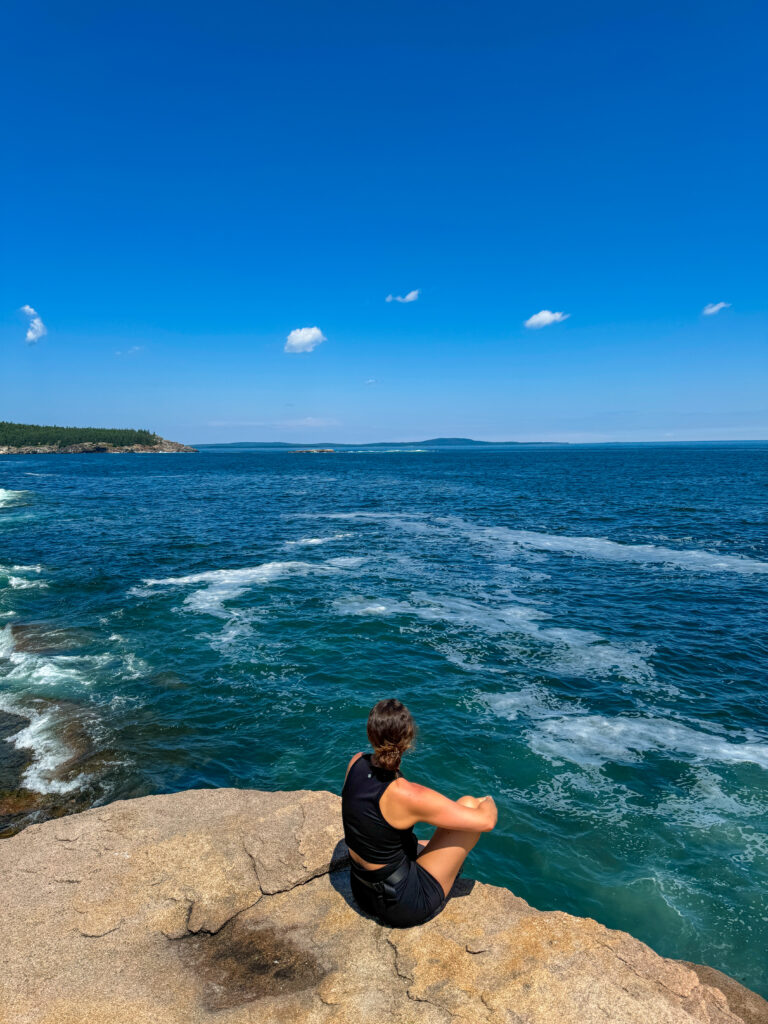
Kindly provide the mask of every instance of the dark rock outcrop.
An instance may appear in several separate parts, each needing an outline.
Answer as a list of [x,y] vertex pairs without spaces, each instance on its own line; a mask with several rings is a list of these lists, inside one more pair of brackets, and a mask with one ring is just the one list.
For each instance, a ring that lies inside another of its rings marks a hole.
[[10,446],[0,446],[0,455],[15,454],[27,455],[32,454],[96,454],[100,453],[117,454],[157,454],[180,453],[193,453],[199,450],[177,442],[170,441],[160,438],[156,444],[148,445],[137,444],[121,446],[91,441],[68,445],[47,445],[14,447]]

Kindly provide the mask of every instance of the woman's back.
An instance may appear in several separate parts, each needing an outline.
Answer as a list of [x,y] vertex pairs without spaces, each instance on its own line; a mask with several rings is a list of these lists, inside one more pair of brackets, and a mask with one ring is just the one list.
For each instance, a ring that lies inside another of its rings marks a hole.
[[373,864],[390,864],[399,862],[404,857],[415,859],[417,851],[417,841],[412,828],[398,829],[385,820],[380,807],[381,796],[390,784],[399,776],[399,772],[380,768],[373,764],[371,754],[363,754],[351,765],[342,792],[342,815],[346,845],[362,859]]

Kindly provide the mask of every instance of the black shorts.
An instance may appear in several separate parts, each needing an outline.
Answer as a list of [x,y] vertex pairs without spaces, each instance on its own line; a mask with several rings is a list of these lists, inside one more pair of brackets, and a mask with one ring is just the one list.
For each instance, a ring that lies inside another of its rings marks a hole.
[[367,881],[376,882],[391,873],[392,869],[387,867],[371,871],[364,870],[356,866],[350,869],[352,894],[361,909],[371,914],[390,927],[409,927],[421,924],[441,910],[446,898],[441,885],[430,873],[415,860],[410,860],[407,876],[393,886],[389,886],[387,894],[378,894],[358,878],[358,874]]

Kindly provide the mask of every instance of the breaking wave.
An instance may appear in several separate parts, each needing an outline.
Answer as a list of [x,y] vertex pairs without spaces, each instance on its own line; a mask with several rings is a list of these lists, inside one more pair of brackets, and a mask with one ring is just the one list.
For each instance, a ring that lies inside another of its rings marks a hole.
[[42,712],[19,705],[7,698],[0,698],[0,709],[26,718],[29,722],[17,732],[4,738],[17,749],[30,751],[32,761],[22,772],[21,783],[24,788],[43,794],[62,794],[72,792],[80,787],[84,779],[83,775],[64,780],[56,777],[57,773],[73,756],[74,752],[61,738],[57,712],[53,709]]
[[[299,561],[276,561],[238,569],[218,569],[183,576],[160,579],[147,579],[143,581],[145,588],[194,586],[198,584],[205,584],[204,588],[196,589],[185,598],[184,605],[190,610],[213,615],[228,617],[223,602],[235,600],[252,587],[262,586],[283,578],[314,575],[328,575],[342,572],[360,565],[364,559],[357,557],[338,557],[319,564]],[[129,592],[136,596],[149,596],[151,589],[134,588]]]
[[31,492],[24,490],[15,490],[0,488],[0,508],[12,506],[25,503],[25,499]]

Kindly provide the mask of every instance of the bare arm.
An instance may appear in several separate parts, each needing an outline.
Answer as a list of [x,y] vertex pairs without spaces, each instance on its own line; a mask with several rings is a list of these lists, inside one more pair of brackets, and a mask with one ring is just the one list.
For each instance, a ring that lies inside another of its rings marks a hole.
[[[433,789],[403,780],[398,785],[398,802],[404,815],[411,819],[410,825],[420,821],[442,828],[467,831],[490,831],[496,826],[498,814],[493,797],[487,796],[475,801],[475,806],[471,806],[467,803],[451,800]],[[407,825],[398,825],[398,827],[410,827]]]

